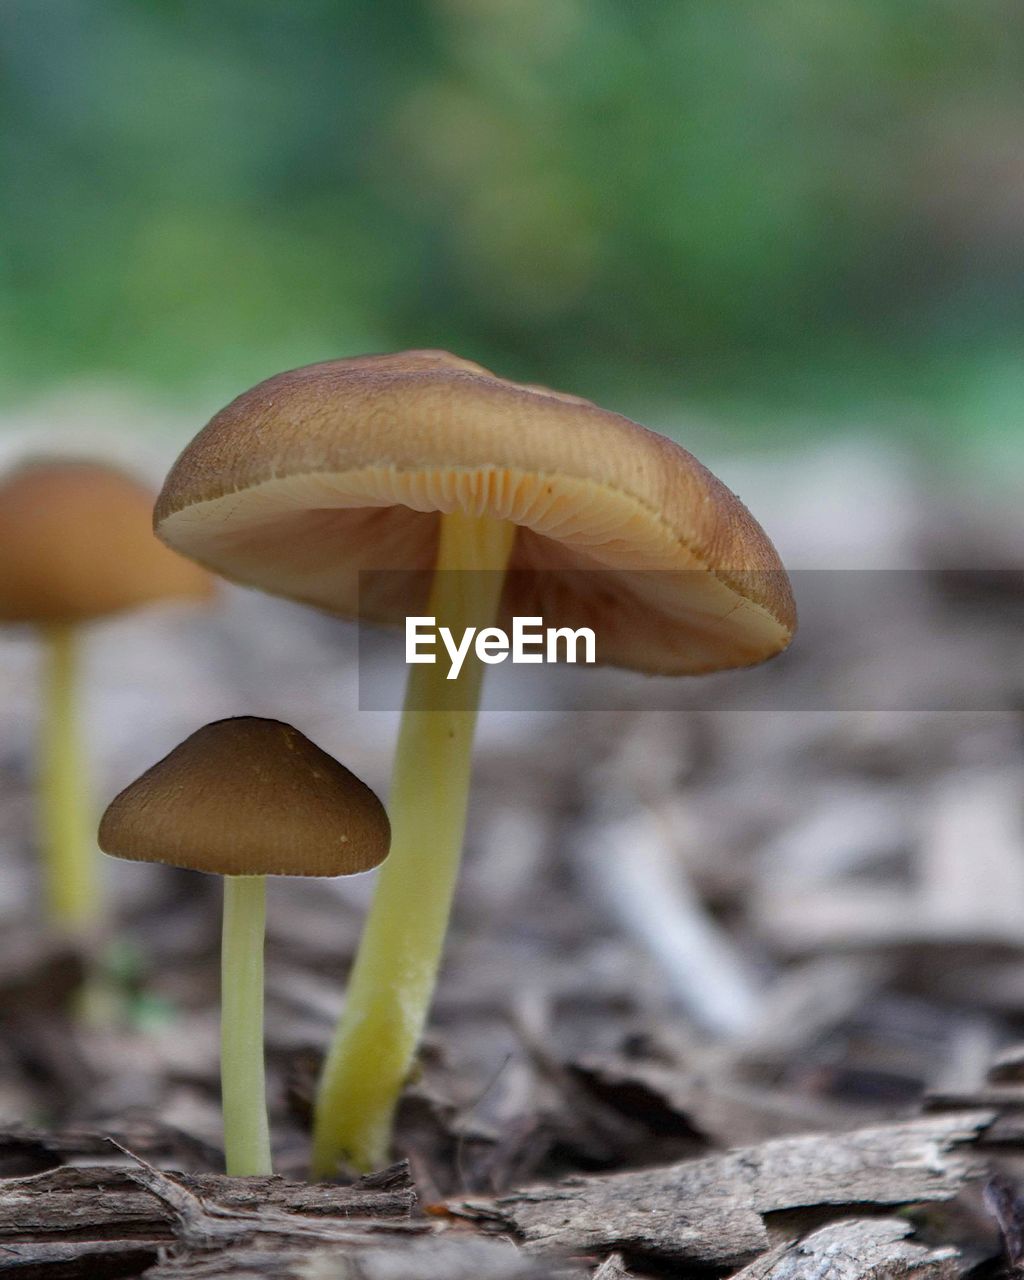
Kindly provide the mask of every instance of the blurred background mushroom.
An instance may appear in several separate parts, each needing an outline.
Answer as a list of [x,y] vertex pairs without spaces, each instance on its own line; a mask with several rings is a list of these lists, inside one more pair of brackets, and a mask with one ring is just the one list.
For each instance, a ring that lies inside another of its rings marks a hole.
[[213,581],[202,571],[158,542],[151,529],[152,492],[119,469],[100,462],[53,458],[27,463],[0,480],[0,550],[4,571],[0,583],[0,624],[34,627],[43,646],[38,747],[38,835],[50,922],[59,929],[80,931],[97,921],[101,908],[89,772],[89,753],[81,742],[78,710],[77,639],[80,627],[97,619],[171,599],[209,600]]

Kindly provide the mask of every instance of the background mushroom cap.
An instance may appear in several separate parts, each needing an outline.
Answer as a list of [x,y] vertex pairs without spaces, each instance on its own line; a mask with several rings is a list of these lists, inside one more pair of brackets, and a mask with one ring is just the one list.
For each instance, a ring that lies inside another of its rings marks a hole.
[[169,597],[208,598],[214,589],[211,578],[194,564],[167,549],[152,533],[152,492],[125,473],[101,462],[53,459],[25,463],[0,481],[0,623],[38,623],[80,622]]
[[287,723],[254,717],[240,717],[213,722],[198,730],[118,795],[104,813],[99,830],[99,846],[108,854],[133,861],[154,862],[222,875],[340,876],[370,870],[388,855],[391,829],[385,810],[374,792],[342,765]]
[[655,672],[686,673],[757,663],[786,647],[796,623],[789,582],[771,542],[736,496],[685,450],[666,438],[578,397],[509,382],[446,352],[417,351],[320,363],[277,375],[249,390],[221,411],[183,452],[168,478],[156,508],[156,530],[169,544],[230,579],[339,613],[394,623],[423,610],[438,542],[440,513],[459,511],[518,524],[500,621],[515,615],[541,615],[547,625],[594,627],[599,661]]

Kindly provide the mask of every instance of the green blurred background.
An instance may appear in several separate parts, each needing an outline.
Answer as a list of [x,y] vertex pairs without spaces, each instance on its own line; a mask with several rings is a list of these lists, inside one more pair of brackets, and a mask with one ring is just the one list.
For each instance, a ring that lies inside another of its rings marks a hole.
[[3,161],[0,406],[15,406],[50,388],[100,380],[204,416],[247,385],[284,367],[367,350],[444,345],[508,375],[579,391],[661,427],[765,446],[856,429],[982,461],[1018,455],[1024,383],[1024,7],[1019,0],[761,0],[301,0],[2,0]]

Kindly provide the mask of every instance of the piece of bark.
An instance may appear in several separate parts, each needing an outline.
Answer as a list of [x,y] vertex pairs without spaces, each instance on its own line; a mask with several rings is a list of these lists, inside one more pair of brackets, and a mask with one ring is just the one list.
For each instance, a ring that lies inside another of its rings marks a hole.
[[1024,1111],[1024,1090],[1018,1088],[993,1086],[970,1091],[958,1092],[937,1090],[928,1092],[921,1101],[923,1109],[933,1112],[962,1111],[972,1109],[983,1109],[998,1112],[1001,1118],[1005,1118],[1005,1114]]
[[304,1252],[333,1245],[359,1247],[378,1243],[383,1236],[393,1239],[431,1232],[430,1223],[409,1221],[415,1198],[406,1167],[398,1166],[348,1187],[325,1184],[290,1183],[278,1178],[233,1178],[213,1174],[168,1176],[139,1161],[123,1166],[62,1167],[31,1176],[0,1181],[0,1268],[32,1275],[97,1277],[137,1274],[139,1260],[154,1262],[159,1251],[170,1250],[182,1257],[249,1246],[273,1252],[290,1248]]
[[527,1254],[509,1244],[454,1234],[412,1240],[399,1246],[394,1244],[357,1249],[268,1249],[242,1248],[167,1260],[145,1272],[145,1280],[410,1280],[411,1276],[418,1280],[583,1280],[585,1273],[576,1267]]
[[922,941],[916,901],[910,894],[893,885],[866,885],[850,881],[838,881],[828,888],[791,886],[785,894],[781,888],[759,905],[756,922],[758,930],[780,955],[794,958],[864,952],[874,952],[915,945]]
[[691,1135],[708,1140],[719,1148],[753,1144],[785,1134],[853,1127],[849,1116],[841,1110],[794,1093],[754,1086],[730,1076],[725,1066],[697,1072],[648,1060],[609,1055],[594,1055],[569,1065],[574,1078],[603,1102],[632,1119],[641,1120],[653,1134]]
[[959,1274],[959,1251],[951,1247],[933,1249],[907,1239],[913,1230],[910,1224],[899,1220],[870,1218],[845,1220],[827,1225],[796,1243],[787,1243],[776,1247],[734,1275],[731,1280],[841,1280],[949,1280]]
[[25,1128],[0,1132],[0,1179],[24,1177],[54,1169],[62,1165],[62,1158],[47,1134]]
[[943,1060],[929,1076],[930,1087],[934,1092],[969,1093],[982,1088],[988,1077],[989,1069],[997,1048],[997,1031],[994,1020],[983,1015],[950,1013]]
[[1019,1084],[1024,1083],[1024,1044],[1016,1043],[999,1052],[992,1061],[988,1074],[989,1081],[993,1084]]
[[122,1277],[134,1277],[149,1273],[145,1270],[158,1261],[159,1247],[152,1242],[125,1240],[121,1241],[99,1239],[72,1242],[37,1241],[14,1243],[0,1243],[0,1271],[29,1280],[116,1280]]
[[1024,1259],[1024,1201],[1014,1183],[1004,1175],[995,1175],[985,1186],[983,1198],[985,1207],[998,1225],[1007,1261],[1015,1273],[1019,1275]]
[[[958,772],[943,774],[922,806],[923,826],[916,849],[913,887],[907,888],[894,881],[871,885],[840,877],[825,885],[771,874],[756,911],[762,931],[784,955],[804,955],[864,951],[896,951],[955,945],[979,955],[988,947],[1018,953],[1024,945],[1024,929],[1013,905],[1024,895],[1024,837],[1018,809],[1018,781],[1015,772]],[[861,823],[846,821],[847,830],[859,831]]]
[[407,1162],[403,1161],[367,1175],[346,1186],[290,1181],[281,1177],[236,1179],[207,1171],[209,1163],[222,1164],[222,1152],[187,1133],[144,1117],[124,1121],[107,1134],[85,1128],[54,1132],[17,1125],[0,1129],[0,1206],[5,1194],[4,1179],[22,1179],[69,1165],[99,1166],[94,1172],[101,1176],[105,1170],[138,1170],[165,1160],[187,1156],[197,1162],[205,1160],[207,1168],[186,1174],[175,1164],[174,1176],[196,1192],[241,1208],[269,1194],[290,1211],[315,1212],[322,1210],[335,1216],[346,1211],[363,1216],[408,1216],[418,1203]]
[[754,1147],[644,1171],[593,1178],[572,1178],[550,1187],[536,1187],[492,1199],[449,1203],[450,1211],[499,1229],[515,1231],[531,1248],[580,1252],[621,1251],[625,1256],[722,1266],[746,1262],[770,1246],[765,1215],[788,1214],[829,1206],[887,1206],[948,1200],[981,1171],[980,1160],[957,1148],[975,1142],[992,1121],[992,1113],[976,1112],[935,1116],[838,1134],[776,1139]]
[[307,1218],[327,1232],[335,1221],[351,1219],[407,1220],[416,1198],[404,1169],[391,1186],[291,1183],[277,1177],[233,1178],[217,1174],[169,1176],[142,1165],[64,1167],[32,1176],[0,1181],[0,1240],[26,1235],[73,1236],[81,1225],[116,1238],[115,1232],[169,1239],[179,1218],[187,1225],[210,1218],[241,1225],[227,1234],[240,1234],[249,1214],[260,1218],[251,1229],[272,1234],[303,1233]]
[[710,916],[699,899],[669,838],[671,834],[654,809],[634,804],[603,775],[599,778],[600,796],[593,797],[587,815],[571,834],[568,843],[575,871],[591,898],[650,956],[666,980],[675,1001],[699,1027],[716,1038],[732,1039],[748,1031],[754,1024],[759,1002],[758,984],[728,934]]
[[1024,1147],[1024,1110],[1008,1110],[999,1115],[985,1132],[983,1140],[978,1146],[989,1151],[1017,1155]]
[[1021,951],[998,947],[991,943],[984,946],[955,945],[951,940],[943,947],[933,949],[930,954],[921,953],[921,958],[927,962],[929,969],[918,967],[917,974],[926,973],[926,996],[941,1003],[988,1011],[1013,1020],[1015,1025],[1024,1009],[1024,992],[1021,981]]
[[0,1131],[0,1177],[23,1176],[64,1165],[91,1161],[110,1163],[116,1154],[111,1145],[111,1140],[152,1164],[162,1167],[201,1172],[209,1169],[223,1167],[223,1153],[193,1134],[144,1116],[124,1118],[104,1133],[88,1128],[66,1128],[53,1132],[20,1125],[7,1126]]
[[1020,781],[1018,772],[966,772],[961,769],[941,775],[923,809],[923,831],[917,857],[920,903],[923,916],[939,937],[977,934],[1018,947],[1024,940],[1024,930],[1016,905],[1024,896],[1024,835],[1020,812]]
[[245,1276],[260,1280],[396,1280],[414,1273],[419,1280],[474,1280],[483,1275],[499,1280],[575,1280],[583,1272],[524,1254],[511,1245],[454,1233],[448,1238],[435,1238],[437,1223],[408,1219],[416,1198],[404,1164],[371,1176],[350,1187],[286,1182],[279,1178],[232,1178],[215,1174],[169,1176],[138,1160],[122,1166],[63,1167],[0,1182],[0,1269],[33,1276],[98,1280],[143,1273],[155,1280],[244,1280]]
[[591,1280],[632,1280],[632,1275],[627,1268],[621,1254],[616,1253],[609,1256],[597,1269],[592,1275]]
[[861,955],[834,956],[830,954],[812,958],[793,965],[776,976],[762,1001],[756,1026],[737,1049],[739,1061],[751,1064],[783,1065],[805,1052],[808,1045],[827,1035],[875,998],[891,979],[894,965],[883,956]]

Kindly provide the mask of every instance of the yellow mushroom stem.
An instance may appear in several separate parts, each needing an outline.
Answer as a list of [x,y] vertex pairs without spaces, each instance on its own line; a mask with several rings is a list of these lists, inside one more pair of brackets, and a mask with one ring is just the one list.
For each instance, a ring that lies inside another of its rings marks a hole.
[[72,624],[52,624],[43,630],[44,658],[41,737],[39,747],[39,788],[40,820],[47,904],[50,921],[60,929],[73,932],[84,930],[96,921],[100,911],[99,862],[90,815],[85,760],[79,738],[76,689],[76,635]]
[[272,1170],[266,1097],[263,1029],[264,1013],[265,876],[223,876],[223,912],[221,977],[221,1059],[222,1105],[226,1170],[230,1176],[270,1175]]
[[[313,1176],[330,1178],[342,1162],[359,1171],[380,1167],[387,1162],[395,1105],[411,1069],[435,986],[461,856],[470,779],[472,747],[483,674],[482,665],[471,651],[457,680],[449,681],[445,662],[413,665],[410,671],[390,795],[391,854],[383,865],[350,980],[344,1010],[325,1063],[316,1104],[313,1155]],[[492,625],[498,613],[505,571],[517,529],[508,522],[454,513],[442,516],[439,550],[427,612],[459,637],[466,627]]]

